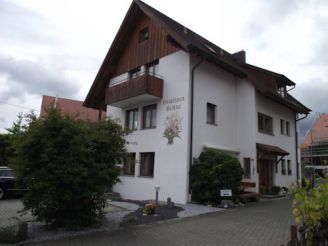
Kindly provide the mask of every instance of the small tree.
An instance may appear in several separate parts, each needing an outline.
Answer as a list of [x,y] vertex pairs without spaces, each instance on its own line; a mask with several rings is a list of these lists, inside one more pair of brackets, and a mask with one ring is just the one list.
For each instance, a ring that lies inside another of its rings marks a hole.
[[16,157],[14,161],[14,168],[19,177],[30,190],[23,199],[25,210],[31,210],[32,214],[39,220],[56,227],[66,227],[71,228],[90,225],[96,222],[101,218],[103,209],[106,201],[103,195],[105,191],[109,189],[118,181],[119,169],[115,166],[125,155],[125,141],[123,137],[124,133],[121,127],[110,120],[92,123],[61,116],[60,110],[51,108],[45,118],[31,119],[29,124],[16,143]]
[[206,150],[202,152],[198,158],[194,160],[194,163],[191,168],[191,182],[192,196],[193,200],[200,202],[207,202],[220,203],[220,189],[232,189],[233,199],[237,198],[239,191],[240,182],[242,178],[243,169],[242,169],[238,159],[214,150]]
[[322,180],[321,184],[314,188],[312,188],[308,180],[306,188],[297,187],[295,191],[295,195],[293,203],[293,213],[296,219],[297,223],[303,226],[302,230],[307,233],[307,245],[320,245],[324,245],[324,240],[328,238],[328,182],[327,178]]

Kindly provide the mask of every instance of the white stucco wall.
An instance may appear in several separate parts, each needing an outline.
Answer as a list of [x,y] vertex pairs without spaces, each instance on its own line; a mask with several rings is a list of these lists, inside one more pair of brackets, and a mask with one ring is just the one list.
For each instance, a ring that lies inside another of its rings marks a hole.
[[[281,162],[279,162],[278,167],[278,173],[275,172],[275,166],[273,171],[274,177],[274,185],[283,186],[288,186],[296,184],[296,153],[295,130],[295,123],[294,112],[290,109],[279,104],[265,97],[257,92],[256,95],[256,114],[259,112],[272,117],[273,119],[273,135],[264,134],[257,131],[256,134],[256,142],[264,144],[273,145],[278,146],[291,154],[283,158],[286,160],[286,172],[287,170],[287,160],[291,160],[292,175],[288,175],[287,172],[285,176],[281,174]],[[280,119],[286,120],[290,122],[290,136],[285,135],[281,135],[280,128]]]
[[237,105],[237,136],[236,140],[239,151],[239,155],[238,156],[241,164],[243,167],[243,158],[250,158],[251,162],[251,177],[248,179],[242,179],[245,181],[256,182],[256,188],[252,190],[258,190],[258,176],[256,162],[257,155],[256,154],[256,149],[255,136],[257,128],[257,116],[255,108],[256,101],[255,98],[255,89],[254,85],[247,80],[243,79],[237,83],[237,99],[236,97]]
[[[236,86],[236,78],[231,74],[205,61],[195,70],[194,83],[194,107],[193,156],[197,158],[203,150],[204,145],[231,150],[237,150],[236,136],[237,132],[237,117]],[[207,123],[207,102],[216,105],[216,123],[215,125]],[[196,59],[192,59],[192,64],[195,64]]]
[[[128,176],[120,176],[122,182],[114,185],[114,191],[119,192],[123,198],[136,199],[155,199],[155,185],[160,185],[159,200],[165,201],[170,196],[175,203],[187,203],[188,153],[188,137],[189,133],[188,129],[189,119],[189,54],[183,51],[178,51],[159,60],[158,70],[158,74],[162,76],[164,82],[163,95],[163,99],[157,101],[157,120],[155,129],[148,129],[140,130],[141,127],[142,107],[147,105],[135,103],[132,108],[139,107],[139,113],[138,130],[133,132],[127,136],[127,140],[131,143],[127,146],[128,152],[136,152],[136,159],[140,160],[140,152],[155,152],[154,177],[139,177],[139,165],[138,161],[136,165],[136,172],[134,177]],[[166,118],[172,113],[177,113],[181,120],[182,130],[180,134],[180,138],[174,138],[173,145],[168,145],[167,139],[163,137]],[[119,118],[123,125],[125,121],[125,109],[108,106],[107,113],[111,118]],[[170,101],[168,100],[179,98],[179,102]]]

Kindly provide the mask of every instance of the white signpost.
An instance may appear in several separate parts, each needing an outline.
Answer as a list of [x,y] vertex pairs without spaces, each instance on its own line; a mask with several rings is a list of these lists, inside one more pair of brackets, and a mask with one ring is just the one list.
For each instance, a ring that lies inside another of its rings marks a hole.
[[220,190],[220,196],[223,197],[231,197],[232,195],[232,190],[230,189],[224,189]]

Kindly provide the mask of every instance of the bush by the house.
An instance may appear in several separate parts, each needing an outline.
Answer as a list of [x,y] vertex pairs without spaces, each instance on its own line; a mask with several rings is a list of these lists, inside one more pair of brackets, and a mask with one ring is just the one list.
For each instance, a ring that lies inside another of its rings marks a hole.
[[203,203],[210,202],[215,203],[219,203],[221,199],[220,196],[220,189],[232,189],[233,196],[232,199],[237,199],[239,192],[240,181],[242,180],[243,169],[241,167],[239,160],[226,154],[213,150],[206,150],[201,153],[199,157],[195,159],[190,171],[191,179],[192,199],[199,202]]
[[146,204],[144,207],[143,212],[145,215],[152,215],[156,213],[156,204],[148,203],[150,204]]
[[312,188],[309,181],[306,188],[297,187],[295,191],[295,197],[293,203],[293,213],[296,218],[296,222],[303,226],[300,231],[303,231],[303,236],[300,238],[305,238],[307,245],[326,245],[328,242],[327,237],[328,239],[328,181],[326,177],[323,182],[316,187]]
[[19,177],[30,190],[23,199],[25,209],[31,211],[38,221],[43,221],[52,226],[57,227],[77,228],[95,223],[102,217],[102,212],[106,202],[104,193],[118,181],[119,169],[114,165],[121,161],[125,154],[125,147],[124,133],[120,126],[110,120],[95,123],[85,122],[68,117],[61,116],[60,110],[51,108],[46,117],[31,120],[29,124],[16,141],[16,156],[14,160],[14,168]]

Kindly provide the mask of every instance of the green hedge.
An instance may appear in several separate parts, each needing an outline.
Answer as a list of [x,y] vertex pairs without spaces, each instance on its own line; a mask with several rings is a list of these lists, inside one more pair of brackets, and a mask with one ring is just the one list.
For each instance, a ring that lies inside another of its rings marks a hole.
[[204,150],[197,159],[194,159],[194,163],[191,168],[191,173],[190,171],[191,178],[192,200],[203,203],[209,202],[214,203],[218,203],[221,201],[220,194],[220,189],[232,189],[233,195],[233,199],[238,198],[240,182],[242,179],[243,170],[238,159],[230,156],[226,154],[213,150]]

